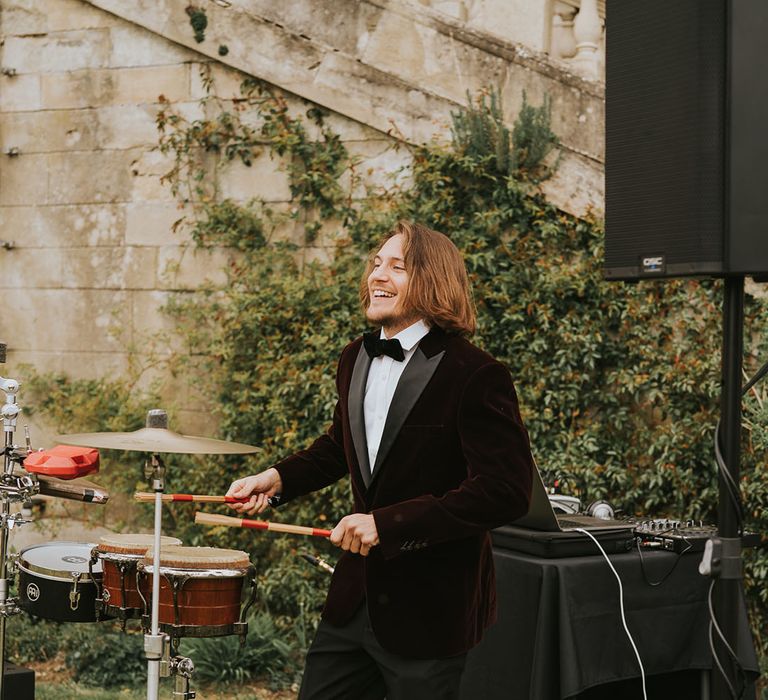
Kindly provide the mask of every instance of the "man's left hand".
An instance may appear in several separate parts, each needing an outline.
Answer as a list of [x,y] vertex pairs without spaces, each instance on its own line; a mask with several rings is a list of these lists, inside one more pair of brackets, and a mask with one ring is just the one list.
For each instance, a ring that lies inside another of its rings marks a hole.
[[333,530],[330,536],[331,542],[342,549],[365,556],[369,554],[370,548],[379,544],[379,539],[374,517],[369,514],[362,514],[358,513],[343,517]]

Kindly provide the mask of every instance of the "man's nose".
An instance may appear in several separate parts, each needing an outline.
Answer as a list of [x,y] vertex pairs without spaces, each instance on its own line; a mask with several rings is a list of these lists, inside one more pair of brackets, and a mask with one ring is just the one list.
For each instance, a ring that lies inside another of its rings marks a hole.
[[373,270],[370,276],[370,280],[384,280],[388,279],[388,274],[386,270],[383,266],[379,266],[379,267]]

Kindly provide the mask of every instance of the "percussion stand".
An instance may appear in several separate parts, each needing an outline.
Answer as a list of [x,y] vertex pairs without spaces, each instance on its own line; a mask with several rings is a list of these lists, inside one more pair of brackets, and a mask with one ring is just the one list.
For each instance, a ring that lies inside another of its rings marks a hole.
[[[158,700],[160,676],[175,676],[173,698],[180,700],[192,700],[195,696],[195,692],[190,690],[190,680],[195,668],[191,659],[171,653],[169,636],[160,632],[159,624],[160,560],[162,517],[162,497],[165,481],[165,466],[161,456],[153,452],[147,462],[145,470],[152,483],[152,488],[155,494],[153,566],[151,608],[151,625],[149,634],[145,634],[144,641],[145,656],[148,662],[148,677],[147,700]],[[154,421],[167,419],[164,412],[154,416],[150,415],[148,419],[148,428]]]
[[[160,557],[161,539],[162,495],[164,490],[165,476],[165,466],[161,457],[157,453],[152,453],[146,464],[145,471],[151,478],[152,488],[155,494],[154,509],[154,539],[153,560],[154,574],[152,578],[151,617],[150,633],[144,635],[144,647],[148,665],[147,700],[158,700],[159,688],[160,664],[165,655],[166,648],[169,643],[168,636],[160,633],[159,627]],[[150,415],[148,419],[148,425],[154,417]],[[168,418],[163,411],[163,417]]]
[[[5,401],[0,412],[2,416],[4,436],[3,463],[3,471],[0,477],[0,499],[2,503],[0,510],[0,700],[2,700],[5,682],[5,667],[6,623],[7,617],[20,613],[16,599],[9,597],[8,539],[10,530],[15,526],[26,522],[18,514],[10,514],[10,501],[28,501],[37,491],[38,483],[29,477],[21,476],[14,476],[14,461],[20,462],[31,451],[28,431],[26,436],[27,450],[19,450],[14,444],[13,438],[20,409],[15,399],[20,384],[17,380],[0,377],[0,391],[5,392]],[[0,361],[4,360],[5,346],[0,343]]]

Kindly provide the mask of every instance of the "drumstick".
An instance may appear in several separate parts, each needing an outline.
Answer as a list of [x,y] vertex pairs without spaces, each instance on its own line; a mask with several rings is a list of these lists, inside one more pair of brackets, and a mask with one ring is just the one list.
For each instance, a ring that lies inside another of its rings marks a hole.
[[269,522],[200,512],[195,513],[195,522],[201,524],[258,529],[293,534],[326,537],[330,536],[331,530],[320,529],[311,527]]
[[[244,503],[250,501],[250,496],[241,498],[232,496],[201,495],[185,494],[161,494],[161,500],[165,502],[199,502],[222,503]],[[155,493],[138,492],[133,495],[135,500],[141,502],[153,502],[155,498]]]

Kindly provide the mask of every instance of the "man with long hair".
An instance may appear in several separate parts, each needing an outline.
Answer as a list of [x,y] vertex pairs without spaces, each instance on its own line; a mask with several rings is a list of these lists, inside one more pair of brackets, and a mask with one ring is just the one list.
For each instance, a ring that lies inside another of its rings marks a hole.
[[333,575],[318,632],[309,650],[299,698],[305,700],[446,700],[457,697],[466,656],[495,618],[495,580],[489,531],[528,512],[533,462],[509,370],[465,339],[474,332],[476,321],[467,272],[460,252],[445,234],[401,220],[370,255],[359,293],[366,318],[377,330],[353,341],[341,353],[337,374],[338,398],[331,427],[307,449],[296,453],[263,472],[235,481],[227,494],[251,499],[232,508],[248,515],[264,511],[271,496],[286,501],[328,485],[349,474],[356,512],[341,519],[331,533],[331,541],[344,550]]

